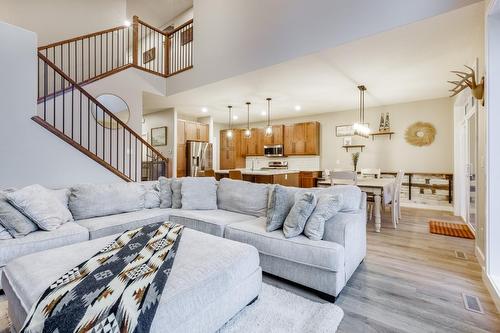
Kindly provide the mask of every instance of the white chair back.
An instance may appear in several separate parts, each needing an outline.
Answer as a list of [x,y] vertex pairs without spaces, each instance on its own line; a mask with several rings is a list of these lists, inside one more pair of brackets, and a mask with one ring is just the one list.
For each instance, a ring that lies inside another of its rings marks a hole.
[[364,177],[371,177],[379,179],[381,176],[381,169],[374,169],[368,168],[365,168],[361,169],[361,175]]
[[330,175],[331,183],[332,187],[334,184],[334,180],[337,179],[343,179],[352,181],[352,184],[355,185],[357,181],[357,173],[354,171],[332,171]]
[[399,223],[399,219],[401,218],[401,210],[400,206],[401,192],[402,182],[403,184],[404,172],[401,170],[399,170],[396,175],[393,191],[393,196],[392,201],[391,210],[393,221],[395,224]]

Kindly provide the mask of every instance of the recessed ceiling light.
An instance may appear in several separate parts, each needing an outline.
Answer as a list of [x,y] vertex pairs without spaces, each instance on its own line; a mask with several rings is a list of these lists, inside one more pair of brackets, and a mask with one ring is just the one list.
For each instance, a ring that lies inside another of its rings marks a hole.
[[207,113],[208,111],[209,110],[205,107],[202,107],[201,111],[204,113]]
[[301,106],[299,105],[297,105],[293,108],[297,111],[300,111],[301,110]]
[[131,26],[131,22],[129,20],[125,20],[124,22],[124,26],[126,27],[130,27]]
[[237,114],[236,116],[235,114],[233,117],[233,120],[237,120],[238,118]]
[[266,116],[267,114],[267,112],[266,111],[262,111],[261,114],[262,116]]

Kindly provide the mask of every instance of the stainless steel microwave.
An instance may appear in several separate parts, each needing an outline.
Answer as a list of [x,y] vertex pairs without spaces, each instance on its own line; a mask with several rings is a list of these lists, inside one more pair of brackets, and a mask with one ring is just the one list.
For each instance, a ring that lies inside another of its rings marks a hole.
[[269,146],[264,146],[264,156],[271,157],[279,157],[284,155],[283,146],[284,145],[273,145]]

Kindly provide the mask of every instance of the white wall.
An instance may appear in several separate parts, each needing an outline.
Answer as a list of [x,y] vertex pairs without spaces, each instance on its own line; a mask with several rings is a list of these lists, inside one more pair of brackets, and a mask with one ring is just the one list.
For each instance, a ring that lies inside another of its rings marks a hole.
[[268,0],[264,1],[232,0],[194,0],[194,69],[169,78],[168,95],[173,94],[244,73],[333,47],[364,37],[385,31],[476,2],[478,0],[427,0],[411,1],[389,0],[370,1],[358,0],[313,0],[309,1],[297,0]]
[[[381,112],[390,112],[391,128],[395,133],[390,141],[388,137],[376,137],[374,141],[358,137],[353,137],[353,144],[365,144],[366,146],[360,156],[359,167],[372,168],[380,168],[384,171],[396,171],[400,169],[409,172],[422,172],[453,173],[453,102],[450,98],[434,99],[374,108],[365,109],[365,120],[373,131],[377,131]],[[358,120],[359,114],[357,109],[352,111],[334,112],[310,116],[276,120],[274,124],[286,124],[310,121],[319,121],[321,125],[320,154],[320,163],[321,169],[332,169],[337,168],[352,169],[351,153],[342,148],[344,138],[335,136],[335,126],[350,124]],[[437,133],[435,141],[432,145],[424,147],[412,146],[405,141],[404,134],[407,127],[417,121],[430,122],[436,127]],[[262,122],[251,126],[265,126]]]
[[2,48],[0,55],[0,106],[0,187],[20,186],[37,183],[49,186],[58,186],[89,182],[98,183],[119,181],[120,179],[104,168],[44,129],[34,122],[30,118],[36,114],[36,70],[37,66],[35,50],[37,43],[35,34],[31,32],[0,22],[0,41]]
[[83,1],[71,0],[2,0],[0,3],[0,20],[11,24],[16,25],[37,33],[38,37],[38,45],[45,45],[54,42],[122,25],[126,17],[126,0],[87,0]]
[[151,143],[151,129],[159,127],[167,127],[167,145],[163,146],[156,146],[155,148],[171,161],[173,161],[174,157],[173,153],[176,146],[175,145],[175,109],[166,109],[164,110],[147,114],[143,116],[145,121],[142,125],[143,133],[147,132],[148,142]]

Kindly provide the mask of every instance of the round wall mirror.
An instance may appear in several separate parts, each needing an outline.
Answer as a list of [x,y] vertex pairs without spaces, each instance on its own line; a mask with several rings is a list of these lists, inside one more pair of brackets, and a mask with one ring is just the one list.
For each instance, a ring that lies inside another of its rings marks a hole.
[[[111,112],[120,120],[127,125],[130,117],[130,111],[128,106],[124,100],[118,96],[113,94],[103,94],[97,97],[97,99],[104,107]],[[116,129],[116,128],[120,127],[117,122],[108,115],[103,112],[100,108],[96,106],[92,111],[94,117],[98,123],[106,128]]]

